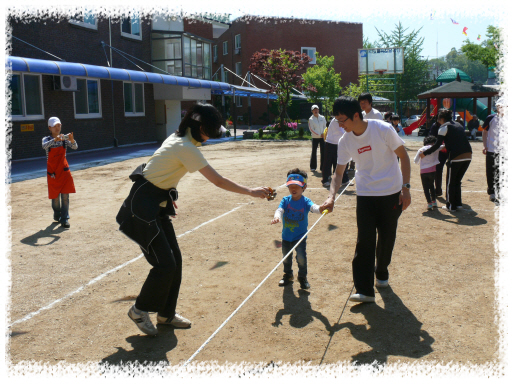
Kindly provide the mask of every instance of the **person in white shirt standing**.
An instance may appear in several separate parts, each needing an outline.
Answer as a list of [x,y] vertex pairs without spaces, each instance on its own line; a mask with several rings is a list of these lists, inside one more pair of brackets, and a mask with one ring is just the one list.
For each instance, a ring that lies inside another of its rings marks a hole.
[[324,140],[322,135],[326,127],[326,120],[324,116],[320,115],[318,105],[313,105],[311,108],[312,114],[308,122],[308,126],[312,136],[312,150],[310,162],[310,169],[312,172],[316,171],[317,165],[317,148],[320,147],[320,171],[322,171],[324,162]]
[[[337,161],[338,143],[341,137],[344,135],[345,131],[343,128],[335,118],[333,118],[329,125],[325,142],[324,153],[324,165],[322,169],[322,185],[325,187],[329,187],[330,183],[329,179],[336,170],[337,166]],[[343,185],[346,185],[349,181],[348,173],[346,169],[343,175]]]
[[[331,182],[329,196],[320,208],[321,213],[326,209],[332,213],[336,193],[340,186],[347,162],[352,158],[356,164],[356,190],[357,196],[356,215],[358,234],[354,258],[352,262],[353,279],[356,292],[349,299],[356,302],[375,302],[374,275],[377,279],[375,285],[380,288],[387,288],[389,276],[388,270],[395,242],[398,219],[402,213],[411,203],[410,186],[410,160],[404,146],[404,142],[398,135],[391,125],[382,121],[364,119],[359,103],[353,97],[341,96],[333,103],[333,114],[346,132],[340,140],[338,146],[338,166]],[[401,171],[395,157],[400,157]]]
[[363,93],[358,97],[358,101],[361,108],[362,109],[363,119],[370,120],[370,119],[383,120],[383,115],[376,109],[372,107],[373,100],[371,94],[369,93]]
[[435,181],[436,171],[436,167],[439,162],[439,152],[444,146],[443,144],[438,150],[431,154],[422,158],[419,155],[436,143],[437,139],[435,136],[428,136],[423,139],[424,146],[419,149],[414,159],[415,163],[420,165],[420,175],[424,192],[427,202],[427,209],[432,210],[438,207],[436,200]]
[[490,201],[497,202],[499,198],[499,130],[498,128],[500,119],[503,112],[503,103],[500,99],[496,104],[497,114],[492,114],[487,117],[483,125],[483,131],[482,135],[483,143],[483,154],[486,155],[486,175],[488,188],[487,191]]

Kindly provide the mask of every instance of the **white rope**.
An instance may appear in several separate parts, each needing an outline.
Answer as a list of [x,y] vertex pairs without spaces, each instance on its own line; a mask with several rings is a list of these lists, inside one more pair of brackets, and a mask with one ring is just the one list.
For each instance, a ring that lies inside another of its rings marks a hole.
[[[324,211],[319,218],[306,233],[288,253],[288,254],[281,259],[281,260],[273,269],[263,280],[251,293],[219,327],[199,348],[187,361],[183,364],[178,372],[178,376],[184,368],[203,350],[206,346],[229,321],[245,304],[265,282],[277,269],[284,261],[289,256],[308,234],[327,213],[328,212]],[[353,178],[345,187],[335,200],[335,203],[339,198],[344,193],[348,186],[352,185]]]

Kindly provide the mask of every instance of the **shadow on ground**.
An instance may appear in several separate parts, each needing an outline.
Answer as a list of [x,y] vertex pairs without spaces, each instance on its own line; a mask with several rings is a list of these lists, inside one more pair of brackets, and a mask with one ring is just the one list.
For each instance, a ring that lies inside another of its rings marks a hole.
[[344,328],[348,328],[355,339],[365,343],[373,349],[352,356],[352,364],[357,365],[369,364],[382,366],[386,364],[389,356],[401,356],[418,359],[433,352],[432,345],[435,341],[426,330],[421,329],[422,324],[404,304],[400,298],[394,293],[391,287],[378,289],[384,302],[384,309],[374,303],[365,303],[354,305],[349,311],[363,314],[368,324],[355,324],[348,322],[333,325],[333,333]]
[[[48,226],[48,227],[20,240],[21,243],[26,244],[32,246],[46,246],[52,244],[60,239],[60,236],[56,235],[67,230],[61,226],[60,228],[60,223],[54,222]],[[39,243],[39,240],[45,239],[47,237],[48,241],[43,243]]]

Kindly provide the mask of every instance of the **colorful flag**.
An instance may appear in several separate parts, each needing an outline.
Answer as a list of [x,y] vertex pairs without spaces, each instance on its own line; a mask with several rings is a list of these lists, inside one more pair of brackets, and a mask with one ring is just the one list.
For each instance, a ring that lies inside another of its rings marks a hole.
[[454,25],[455,24],[458,25],[459,23],[454,20],[450,18],[450,19]]
[[469,29],[466,27],[465,28],[464,26],[463,31],[462,33],[466,36],[467,36],[467,32],[465,32]]
[[478,41],[482,40],[481,39],[481,35],[479,34],[477,38]]

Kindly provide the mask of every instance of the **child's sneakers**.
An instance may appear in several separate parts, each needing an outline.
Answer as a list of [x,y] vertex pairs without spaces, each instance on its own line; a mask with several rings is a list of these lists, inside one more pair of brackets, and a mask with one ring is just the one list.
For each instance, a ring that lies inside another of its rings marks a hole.
[[308,282],[306,277],[298,277],[298,280],[300,284],[301,289],[308,289],[310,288],[310,284]]
[[432,203],[428,203],[427,206],[427,210],[431,211],[432,209],[433,211],[433,204]]
[[434,201],[432,203],[432,208],[436,208],[437,210],[438,206],[437,203],[438,202]]
[[279,286],[285,286],[289,284],[291,282],[293,282],[294,278],[292,274],[286,274],[286,272],[283,276],[283,277],[279,282]]

